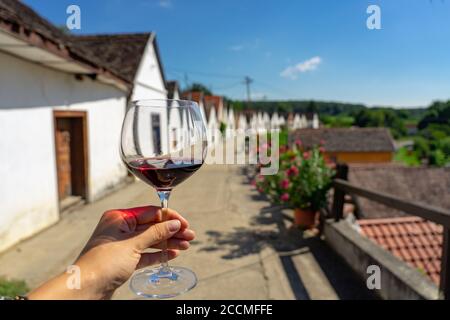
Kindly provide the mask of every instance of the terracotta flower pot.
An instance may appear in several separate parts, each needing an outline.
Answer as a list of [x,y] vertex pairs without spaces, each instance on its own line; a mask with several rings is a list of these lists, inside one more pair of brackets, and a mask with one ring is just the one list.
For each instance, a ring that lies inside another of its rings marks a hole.
[[306,228],[308,229],[314,227],[316,222],[316,218],[317,212],[314,211],[310,209],[302,209],[298,208],[294,210],[294,225],[298,227]]

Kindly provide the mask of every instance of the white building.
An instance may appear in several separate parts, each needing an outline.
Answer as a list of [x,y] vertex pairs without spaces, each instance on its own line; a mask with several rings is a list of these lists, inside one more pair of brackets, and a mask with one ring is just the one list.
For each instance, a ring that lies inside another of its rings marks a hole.
[[250,127],[247,121],[247,119],[246,115],[242,112],[239,112],[237,116],[237,129],[245,131],[246,130]]
[[220,131],[222,123],[226,126],[226,122],[225,115],[223,99],[221,96],[204,96],[204,107],[207,121],[209,140],[212,144],[218,143],[221,139],[221,135],[216,134]]
[[[170,105],[169,116],[169,148],[170,152],[179,151],[184,142],[184,138],[186,135],[187,126],[185,122],[183,122],[183,113],[181,109],[176,107],[176,103],[175,101]],[[180,96],[179,85],[177,81],[167,81],[168,99],[179,100]]]
[[[120,132],[128,98],[165,98],[164,78],[157,57],[154,38],[151,34],[141,35],[128,41],[124,47],[131,43],[140,43],[142,54],[133,46],[126,51],[126,55],[140,55],[136,63],[123,68],[120,63],[122,58],[115,55],[106,60],[101,56],[112,52],[94,52],[101,45],[88,45],[87,39],[68,38],[56,28],[19,1],[12,6],[8,2],[0,2],[0,11],[8,14],[0,16],[0,154],[0,200],[2,204],[0,211],[0,251],[56,222],[64,205],[74,200],[94,201],[113,188],[127,176],[127,171],[120,159],[119,150]],[[114,35],[100,39],[111,44],[114,40]],[[119,42],[125,41],[126,36],[118,36]],[[115,53],[124,53],[116,48]]]
[[277,112],[274,112],[272,115],[270,122],[270,128],[273,129],[279,129],[279,117]]
[[[132,90],[129,96],[129,102],[138,100],[155,99],[167,99],[167,94],[166,83],[158,48],[155,33],[140,33],[138,34],[113,34],[72,37],[72,41],[85,51],[98,58],[101,62],[105,61],[106,66],[115,71],[132,84]],[[160,149],[165,152],[168,152],[169,143],[167,134],[161,134],[167,131],[169,116],[167,108],[156,108],[152,112],[150,126],[148,130],[152,138],[145,141],[147,144],[140,147],[156,150]]]
[[196,92],[193,91],[189,92],[185,92],[182,94],[182,98],[186,100],[188,100],[196,102],[199,107],[200,111],[201,114],[206,124],[208,121],[208,116],[206,111],[205,110],[205,105],[204,96],[203,92],[195,91]]
[[235,129],[236,131],[236,121],[233,108],[231,107],[229,107],[227,112],[226,113],[226,120],[225,122],[227,130],[231,133],[232,131],[233,133]]
[[314,129],[318,129],[320,124],[319,123],[319,118],[317,114],[315,113],[314,112],[313,117],[310,123],[310,127]]

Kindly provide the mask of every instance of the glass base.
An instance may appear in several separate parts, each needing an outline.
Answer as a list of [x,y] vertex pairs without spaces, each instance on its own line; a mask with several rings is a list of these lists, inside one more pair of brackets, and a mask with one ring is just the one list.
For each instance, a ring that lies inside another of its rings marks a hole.
[[195,287],[197,280],[195,273],[186,268],[180,267],[169,267],[169,270],[159,267],[151,269],[144,269],[136,272],[130,282],[130,289],[139,296],[147,298],[161,299],[174,297],[186,292]]

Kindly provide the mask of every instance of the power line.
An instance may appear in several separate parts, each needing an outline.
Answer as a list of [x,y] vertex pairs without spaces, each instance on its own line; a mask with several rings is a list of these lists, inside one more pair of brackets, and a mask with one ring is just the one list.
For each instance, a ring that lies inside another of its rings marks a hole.
[[247,97],[247,101],[249,102],[251,101],[250,86],[250,85],[254,80],[249,77],[250,76],[245,76],[244,80],[245,86],[246,84]]
[[270,84],[263,82],[259,80],[255,80],[255,83],[258,84],[262,85],[272,90],[277,91],[282,94],[284,95],[291,96],[293,97],[292,93],[287,91],[284,89],[279,88]]
[[171,71],[180,74],[184,76],[185,83],[187,84],[187,75],[190,74],[199,75],[207,77],[223,78],[240,79],[244,78],[243,82],[235,83],[229,86],[221,87],[223,88],[215,88],[219,90],[224,90],[232,88],[238,85],[243,83],[246,87],[246,91],[247,101],[251,101],[251,91],[250,84],[254,83],[258,85],[258,84],[275,91],[282,95],[289,96],[293,97],[292,93],[287,91],[286,90],[265,82],[261,81],[257,79],[256,80],[247,76],[240,75],[234,74],[226,74],[218,72],[205,72],[201,71],[189,70],[178,68],[167,68]]
[[231,84],[222,86],[217,86],[213,87],[217,90],[226,90],[234,88],[238,86],[241,86],[242,85],[242,81],[238,81],[240,82],[235,82]]
[[179,68],[168,68],[166,69],[171,70],[177,72],[184,73],[195,74],[204,76],[209,77],[230,78],[234,78],[235,79],[239,78],[243,78],[243,75],[236,75],[219,73],[211,72],[196,71],[183,69]]

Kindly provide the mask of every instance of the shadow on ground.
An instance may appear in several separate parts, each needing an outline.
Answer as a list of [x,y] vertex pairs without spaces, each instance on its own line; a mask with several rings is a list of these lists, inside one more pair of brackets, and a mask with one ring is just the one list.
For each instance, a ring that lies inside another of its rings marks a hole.
[[[278,252],[292,289],[297,299],[309,299],[308,293],[304,286],[303,282],[294,265],[293,258],[297,255],[308,253],[312,254],[340,299],[373,299],[377,298],[365,286],[365,281],[358,278],[339,256],[327,246],[325,242],[317,235],[312,235],[295,228],[285,227],[292,222],[291,211],[280,206],[266,206],[260,210],[259,214],[251,219],[248,227],[239,227],[230,232],[225,233],[212,230],[207,231],[208,240],[204,246],[200,245],[199,251],[224,251],[222,259],[233,259],[253,254],[258,254],[266,246],[270,246]],[[255,191],[252,197],[252,201],[268,201],[267,197]],[[242,183],[249,183],[247,172],[243,171],[243,178]]]

